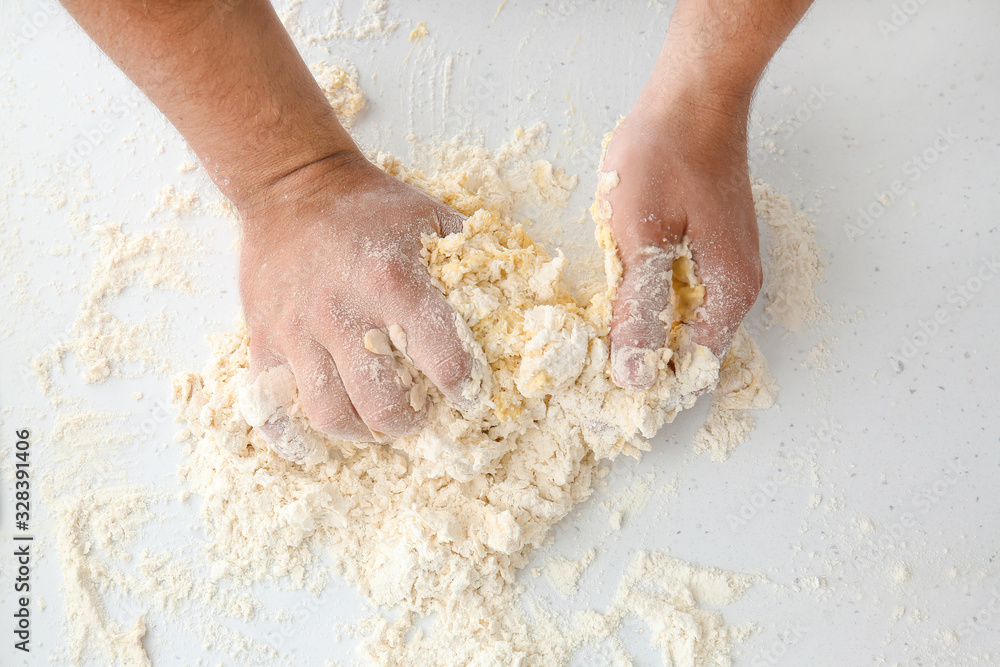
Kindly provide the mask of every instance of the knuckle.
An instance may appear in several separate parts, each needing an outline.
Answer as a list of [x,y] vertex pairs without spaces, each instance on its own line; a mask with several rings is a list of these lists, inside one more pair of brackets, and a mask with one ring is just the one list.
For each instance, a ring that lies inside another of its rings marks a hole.
[[368,435],[367,429],[361,421],[351,411],[343,406],[326,406],[318,410],[314,410],[312,414],[307,410],[312,427],[329,436],[349,440],[356,440]]
[[373,430],[394,436],[405,436],[414,434],[418,431],[422,421],[421,415],[417,413],[399,396],[391,400],[383,400],[378,405],[371,408],[365,413],[365,423]]
[[425,371],[428,375],[442,391],[451,391],[461,389],[470,377],[473,363],[471,358],[463,348],[459,347],[441,354],[431,361]]
[[747,301],[752,305],[760,293],[763,285],[763,271],[759,256],[755,261],[751,262],[742,281],[745,286],[746,296]]
[[284,349],[294,351],[297,344],[302,338],[305,328],[302,315],[292,312],[286,312],[273,324],[273,333]]
[[336,371],[332,369],[316,368],[303,377],[297,376],[297,381],[301,403],[312,428],[332,437],[354,440],[368,435],[367,430],[354,411]]
[[250,336],[249,363],[249,369],[251,374],[251,378],[255,378],[258,374],[283,363],[283,357],[275,351],[267,337],[254,331]]
[[330,313],[335,311],[335,300],[324,284],[323,288],[311,290],[306,299],[306,311],[314,315]]
[[383,259],[379,268],[379,275],[384,285],[390,288],[409,285],[413,283],[415,275],[418,275],[415,269],[414,263],[400,254]]

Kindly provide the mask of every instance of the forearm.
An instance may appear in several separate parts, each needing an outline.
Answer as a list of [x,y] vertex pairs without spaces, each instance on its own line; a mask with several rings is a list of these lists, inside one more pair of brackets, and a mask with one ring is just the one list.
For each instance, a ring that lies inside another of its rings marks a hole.
[[664,46],[658,58],[653,75],[643,94],[653,104],[676,104],[678,96],[698,101],[700,105],[723,115],[746,118],[755,86],[771,58],[811,5],[813,0],[678,0],[668,31]]
[[270,184],[308,164],[355,149],[267,0],[243,0],[232,3],[204,0],[62,0],[76,21],[167,117],[188,141],[224,194],[238,204],[249,201]]

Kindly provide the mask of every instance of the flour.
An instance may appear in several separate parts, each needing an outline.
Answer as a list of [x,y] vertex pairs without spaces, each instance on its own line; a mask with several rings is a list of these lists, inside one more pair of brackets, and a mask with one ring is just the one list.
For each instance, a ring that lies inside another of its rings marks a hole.
[[126,632],[110,637],[109,644],[110,653],[118,658],[121,664],[148,667],[152,664],[143,646],[142,640],[146,633],[146,626],[141,616],[132,628]]
[[625,617],[634,615],[645,622],[652,630],[652,645],[661,651],[662,664],[690,667],[701,665],[722,665],[731,663],[728,656],[732,642],[747,638],[753,627],[749,624],[737,627],[726,626],[719,612],[701,607],[705,605],[715,607],[733,603],[754,583],[761,579],[753,576],[733,574],[714,569],[697,567],[663,554],[640,552],[623,577],[611,607],[605,615],[605,622],[613,627]]
[[152,518],[147,494],[139,489],[94,489],[87,503],[80,503],[75,495],[64,496],[55,501],[58,548],[64,574],[63,604],[70,629],[69,643],[73,662],[78,664],[88,649],[129,666],[151,665],[141,643],[146,630],[141,616],[130,631],[124,631],[110,618],[102,597],[109,583],[109,569],[105,561],[92,556],[91,551],[99,549],[107,553],[109,558],[118,561],[129,560],[126,548],[134,540],[139,527]]
[[419,21],[409,35],[409,42],[419,41],[429,34],[426,25],[426,21]]
[[571,560],[561,557],[555,557],[545,566],[544,571],[553,587],[564,597],[570,597],[578,591],[578,582],[583,573],[595,560],[597,553],[595,549],[591,548],[579,560]]
[[397,29],[400,23],[390,18],[387,0],[365,0],[357,20],[352,24],[347,23],[342,15],[343,3],[337,1],[320,21],[322,28],[315,26],[316,21],[302,17],[301,13],[303,0],[292,0],[277,8],[279,16],[287,31],[301,43],[316,44],[328,50],[327,42],[334,39],[349,39],[356,40],[385,39]]
[[[825,311],[814,289],[822,277],[822,265],[813,222],[786,197],[775,192],[767,185],[759,181],[752,186],[757,217],[765,224],[767,248],[764,264],[764,320],[759,322],[754,314],[748,317],[749,326],[757,329],[770,327],[774,321],[792,333],[800,332],[804,327],[816,324]],[[778,388],[745,323],[739,329],[721,369],[718,386],[713,392],[712,406],[704,425],[695,436],[695,451],[709,452],[715,461],[725,460],[736,447],[747,440],[754,426],[754,418],[748,410],[765,410],[774,404]],[[803,362],[817,368],[826,368],[827,345],[821,340]]]
[[[166,289],[189,294],[194,292],[187,266],[198,253],[198,245],[183,227],[174,223],[153,231],[131,233],[124,231],[121,223],[94,225],[91,238],[99,253],[75,319],[65,336],[32,360],[32,367],[44,392],[51,392],[54,371],[62,371],[65,355],[72,354],[80,376],[86,383],[100,383],[113,376],[122,376],[128,363],[136,364],[140,373],[151,369],[162,373],[169,368],[160,348],[168,335],[168,322],[163,314],[151,315],[137,322],[122,321],[110,312],[110,305],[125,289],[142,282],[150,289]],[[160,190],[157,204],[149,216],[165,210],[177,215],[185,213],[196,198],[186,197],[176,198],[173,188]]]
[[712,395],[712,405],[704,425],[695,435],[694,444],[697,452],[709,452],[714,460],[721,461],[726,459],[736,446],[747,440],[755,422],[748,411],[766,409],[774,404],[778,389],[776,382],[767,370],[766,364],[759,350],[747,332],[746,327],[741,325],[737,332],[719,374],[719,383]]
[[[624,619],[637,616],[652,629],[652,644],[677,665],[725,664],[731,649],[750,629],[727,627],[713,607],[737,600],[754,578],[698,568],[660,554],[641,553],[629,567],[611,606],[562,619],[521,598],[516,574],[561,518],[591,495],[606,470],[599,461],[647,451],[649,438],[718,381],[718,415],[765,405],[773,392],[763,359],[745,331],[722,365],[686,335],[702,295],[686,242],[674,249],[675,296],[666,313],[670,346],[648,358],[657,381],[647,393],[628,392],[611,382],[607,343],[610,307],[622,271],[607,221],[611,209],[594,207],[606,279],[589,286],[565,285],[563,253],[551,254],[515,222],[523,215],[546,216],[566,203],[577,180],[541,158],[545,127],[517,130],[513,139],[495,152],[453,140],[426,152],[422,171],[389,156],[374,156],[380,166],[470,215],[460,235],[424,238],[423,261],[457,313],[456,326],[477,362],[463,405],[449,405],[412,365],[406,354],[406,331],[395,325],[365,334],[366,348],[399,360],[414,408],[427,404],[429,423],[419,435],[381,444],[337,442],[313,431],[299,405],[293,376],[282,366],[248,382],[247,333],[243,325],[212,338],[213,355],[205,370],[176,377],[172,396],[186,426],[179,439],[191,439],[181,477],[201,499],[210,575],[173,551],[133,553],[131,547],[155,499],[140,489],[119,485],[88,495],[87,487],[106,481],[100,474],[81,478],[58,495],[60,557],[66,582],[71,658],[78,661],[86,650],[129,664],[145,664],[145,617],[113,618],[108,595],[131,595],[170,615],[184,614],[193,602],[235,619],[255,619],[261,608],[251,593],[227,589],[275,579],[318,593],[332,572],[344,577],[377,607],[402,610],[393,622],[377,614],[353,630],[362,637],[361,656],[374,664],[565,664],[585,643],[608,642],[622,663],[630,658],[620,635]],[[155,232],[128,232],[72,212],[79,232],[89,231],[101,251],[69,339],[35,364],[45,377],[73,352],[84,380],[96,383],[125,372],[127,363],[166,368],[155,347],[168,322],[127,323],[110,316],[109,307],[122,291],[145,280],[148,286],[191,292],[187,261],[195,246],[176,221],[202,209],[197,192],[162,187],[150,216],[169,220]],[[48,488],[60,488],[82,470],[82,449],[119,447],[136,434],[107,434],[118,416],[73,406],[59,417],[53,436],[73,460]],[[324,64],[313,67],[335,109],[346,123],[365,105],[353,71]],[[272,649],[206,618],[188,630],[231,656],[277,656]],[[545,571],[558,590],[569,595],[598,552],[590,548],[578,561],[554,560]],[[648,483],[616,505],[617,527],[650,498]],[[284,444],[277,457],[259,434],[264,426],[280,426]],[[705,431],[704,447],[711,450],[732,431],[717,426]],[[431,632],[413,632],[418,617],[438,612]],[[603,174],[601,188],[615,187],[617,175]],[[231,207],[206,206],[232,217]]]
[[[510,665],[526,655],[539,664],[564,664],[580,638],[566,625],[562,640],[539,630],[516,604],[515,575],[556,522],[589,496],[602,471],[599,460],[649,450],[648,438],[717,382],[721,366],[710,351],[691,342],[687,328],[699,304],[698,287],[686,242],[675,249],[675,299],[666,312],[670,345],[650,360],[658,376],[648,392],[628,392],[612,383],[608,358],[610,307],[621,269],[606,221],[610,209],[595,206],[599,240],[606,252],[607,286],[581,301],[561,282],[562,255],[552,256],[509,218],[523,196],[558,205],[573,182],[556,169],[539,165],[525,140],[533,131],[521,131],[495,155],[468,146],[440,155],[435,172],[417,171],[386,155],[376,160],[384,169],[438,197],[469,216],[461,233],[442,238],[425,236],[423,259],[435,282],[455,308],[488,372],[479,381],[487,395],[473,407],[451,405],[411,366],[407,381],[424,386],[429,419],[421,434],[379,445],[332,440],[309,428],[287,371],[273,370],[247,385],[248,334],[244,326],[212,338],[213,354],[204,373],[185,373],[174,380],[174,400],[193,442],[182,476],[204,500],[203,516],[210,537],[208,556],[238,579],[253,581],[283,575],[302,586],[319,550],[327,550],[335,569],[378,607],[399,607],[406,613],[396,622],[375,621],[360,651],[375,664],[457,664],[471,658]],[[729,639],[741,636],[689,599],[687,616],[653,619],[668,607],[643,596],[644,612],[658,627],[656,645],[679,656],[728,653]],[[302,467],[275,455],[255,427],[284,417],[310,441],[323,443],[324,456]],[[405,330],[371,331],[364,338],[369,350],[405,361]],[[703,612],[722,643],[712,648],[681,627]],[[415,615],[438,612],[433,631],[415,641],[404,641]],[[628,578],[626,600],[636,599],[648,563]],[[748,347],[740,363],[755,363],[756,348]],[[628,613],[616,610],[610,628]],[[601,182],[612,188],[613,174]]]
[[642,512],[652,496],[652,476],[640,477],[630,473],[621,489],[603,501],[602,505],[605,510],[609,511],[609,525],[612,530],[620,530],[625,517],[637,515]]
[[766,184],[759,181],[752,186],[757,217],[765,222],[772,239],[767,251],[763,292],[767,298],[765,313],[791,332],[799,333],[805,325],[815,323],[823,315],[824,309],[815,292],[815,287],[822,275],[822,264],[815,236],[815,226],[805,213],[785,196],[777,193]]

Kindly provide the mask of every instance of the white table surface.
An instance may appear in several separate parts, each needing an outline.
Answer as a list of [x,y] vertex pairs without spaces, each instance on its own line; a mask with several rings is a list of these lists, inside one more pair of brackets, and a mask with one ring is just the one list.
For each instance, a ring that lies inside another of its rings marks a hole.
[[[665,484],[677,476],[677,495],[657,495],[612,538],[600,540],[598,560],[584,573],[579,596],[563,601],[544,578],[524,582],[556,610],[607,605],[622,567],[638,549],[660,549],[697,564],[769,577],[724,611],[727,622],[755,621],[759,631],[733,651],[737,665],[1000,665],[1000,387],[997,345],[1000,237],[1000,4],[992,0],[819,2],[775,59],[757,96],[751,144],[753,174],[812,209],[826,266],[820,294],[831,310],[819,329],[792,336],[774,327],[758,337],[781,389],[777,408],[760,414],[751,439],[722,464],[692,453],[690,442],[708,405],[700,405],[663,432],[641,463],[621,459],[613,465],[612,490],[638,474]],[[545,120],[552,131],[552,161],[582,176],[566,220],[578,219],[593,190],[599,138],[631,104],[649,72],[671,12],[655,2],[510,2],[493,21],[499,3],[394,2],[388,12],[401,26],[385,41],[338,40],[300,46],[308,61],[342,58],[357,65],[371,108],[358,122],[355,134],[364,145],[406,156],[408,133],[427,139],[468,129],[495,147],[518,126]],[[72,242],[62,210],[46,210],[45,196],[21,196],[35,185],[83,188],[73,169],[52,175],[84,136],[101,137],[86,157],[93,180],[90,213],[142,230],[158,187],[167,184],[212,195],[203,171],[180,175],[176,166],[191,157],[181,139],[53,2],[25,2],[0,8],[0,148],[5,179],[16,165],[24,176],[2,187],[4,240],[19,226],[22,249],[0,275],[0,319],[14,332],[2,342],[0,386],[5,451],[15,428],[50,429],[54,415],[36,382],[19,371],[73,320],[80,295],[54,287],[88,278],[94,255],[49,257],[50,247]],[[211,232],[212,253],[197,269],[200,284],[211,289],[195,297],[134,288],[112,305],[122,318],[162,310],[177,317],[170,344],[176,370],[200,369],[209,352],[203,334],[228,328],[238,312],[231,223],[205,215],[192,225]],[[326,628],[365,613],[353,589],[335,580],[321,596],[319,613],[294,626],[279,648],[296,664],[320,664],[326,656],[350,663],[352,642],[333,643]],[[106,410],[129,410],[134,425],[151,418],[170,390],[167,378],[155,375],[83,387],[69,359],[61,390]],[[42,523],[42,558],[32,575],[48,607],[35,613],[33,664],[45,664],[63,646],[59,559]],[[183,459],[167,420],[123,455],[131,476],[164,490],[178,489],[173,472]],[[180,620],[152,611],[145,644],[155,664],[243,663],[202,649]],[[605,490],[555,528],[556,542],[532,563],[556,552],[575,559],[606,533]],[[144,537],[150,544],[199,547],[194,501],[169,506],[171,530]],[[19,664],[23,657],[10,650],[11,558],[0,558],[0,664]],[[861,207],[871,207],[896,179],[906,189],[860,236],[849,233]],[[293,614],[310,595],[260,585],[260,598]],[[958,138],[923,171],[908,161],[932,148],[940,131]],[[638,665],[657,664],[637,625],[625,633]],[[832,350],[828,370],[809,369],[802,361],[820,339]],[[10,482],[4,476],[0,537],[5,555],[10,541]],[[110,599],[109,611],[124,624],[150,604]],[[16,304],[16,274],[24,272],[38,301],[29,307]],[[264,621],[230,624],[248,636],[273,640],[273,627]],[[576,157],[555,156],[557,140],[567,128],[575,130]],[[941,310],[947,320],[932,337],[917,334]],[[418,19],[431,33],[418,45],[406,39]],[[897,583],[889,571],[897,563],[909,565],[913,579]],[[455,53],[452,81],[446,85],[440,61]],[[343,12],[349,22],[361,3],[349,0]],[[798,113],[777,135],[763,131]],[[34,463],[45,466],[45,445],[37,445]],[[862,518],[875,523],[873,534],[858,529]],[[889,357],[907,352],[902,370]]]

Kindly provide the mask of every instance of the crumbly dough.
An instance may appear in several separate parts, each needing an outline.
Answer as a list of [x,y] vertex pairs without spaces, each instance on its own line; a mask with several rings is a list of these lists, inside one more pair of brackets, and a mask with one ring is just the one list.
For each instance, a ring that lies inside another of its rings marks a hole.
[[[204,500],[202,515],[210,534],[209,557],[244,582],[283,576],[301,587],[316,569],[317,548],[327,549],[334,568],[378,607],[399,607],[403,612],[394,623],[374,615],[352,631],[362,634],[361,659],[376,665],[532,664],[563,665],[586,642],[610,640],[625,662],[628,654],[617,633],[624,616],[637,615],[656,630],[652,641],[674,665],[727,664],[731,641],[744,637],[749,628],[726,628],[719,613],[700,606],[733,602],[754,578],[697,568],[660,554],[640,553],[622,581],[615,602],[604,612],[582,611],[571,625],[518,605],[515,575],[560,519],[588,497],[606,469],[599,461],[649,450],[648,439],[720,380],[720,363],[709,350],[690,341],[687,330],[704,297],[686,241],[674,249],[673,300],[663,314],[669,346],[645,356],[656,383],[646,392],[629,392],[612,382],[608,341],[611,305],[623,271],[608,223],[611,211],[604,195],[619,183],[616,173],[601,173],[592,214],[604,260],[604,279],[574,290],[561,279],[567,260],[533,241],[515,217],[524,206],[542,216],[565,205],[577,179],[537,157],[546,131],[542,125],[520,130],[495,153],[454,140],[427,152],[425,173],[385,154],[372,158],[381,167],[469,216],[461,233],[423,239],[422,261],[456,312],[456,328],[476,361],[463,406],[449,404],[412,364],[406,352],[406,332],[397,325],[364,334],[368,351],[394,357],[414,408],[427,405],[428,423],[417,436],[360,444],[329,439],[309,427],[288,368],[273,369],[248,383],[248,334],[244,325],[212,337],[213,355],[204,372],[175,377],[173,398],[193,444],[182,476]],[[722,368],[727,386],[741,389],[731,400],[716,395],[715,419],[725,424],[745,409],[752,390],[739,383],[765,387],[752,407],[765,407],[772,390],[760,352],[750,343],[736,345]],[[593,549],[571,567],[549,566],[550,574],[567,592],[598,553]],[[415,616],[438,612],[433,632],[412,634]],[[266,423],[282,434],[276,456],[259,433]],[[326,91],[337,110],[342,91],[334,84]]]
[[[149,665],[142,635],[167,632],[228,656],[231,662],[295,663],[300,657],[279,656],[267,633],[258,641],[219,623],[220,619],[289,623],[287,613],[272,614],[255,597],[254,581],[282,577],[289,586],[319,593],[330,574],[318,554],[328,552],[339,572],[379,604],[440,612],[434,632],[413,631],[414,614],[405,611],[390,623],[378,613],[334,635],[364,636],[362,655],[371,665],[566,664],[582,645],[612,650],[607,664],[631,664],[621,620],[638,617],[648,640],[676,665],[728,664],[730,645],[749,629],[726,627],[718,607],[736,601],[754,578],[690,565],[662,554],[638,553],[609,605],[564,616],[520,593],[513,574],[551,526],[588,495],[606,468],[597,464],[598,451],[613,457],[617,446],[588,445],[564,407],[549,395],[572,395],[590,375],[607,380],[589,353],[603,338],[602,319],[620,269],[607,226],[598,227],[609,275],[568,298],[558,276],[567,266],[562,254],[546,255],[513,226],[518,210],[530,215],[536,239],[568,221],[563,206],[577,180],[544,160],[545,130],[541,124],[521,131],[496,152],[456,139],[426,150],[413,143],[427,176],[382,157],[378,163],[466,211],[482,209],[501,221],[494,232],[485,213],[469,231],[486,258],[499,246],[498,275],[469,288],[462,256],[449,256],[437,242],[427,245],[450,267],[459,289],[449,292],[467,315],[456,321],[483,357],[482,384],[498,375],[506,384],[489,386],[489,395],[519,399],[520,414],[489,430],[501,442],[509,420],[513,445],[495,448],[473,442],[471,460],[440,431],[406,443],[415,457],[390,446],[334,447],[315,441],[322,463],[298,466],[267,451],[252,425],[273,420],[275,406],[295,410],[294,386],[278,376],[265,381],[284,388],[285,397],[247,394],[245,330],[215,337],[213,358],[200,374],[185,374],[175,384],[175,397],[188,426],[187,488],[161,496],[135,478],[132,454],[148,438],[126,427],[126,414],[108,413],[63,387],[62,361],[69,352],[71,379],[95,384],[140,370],[168,373],[161,347],[172,326],[170,316],[131,321],[117,317],[116,302],[136,287],[192,293],[208,236],[196,242],[188,218],[203,211],[236,220],[229,202],[201,202],[197,191],[166,186],[157,191],[152,232],[104,222],[80,205],[97,202],[86,166],[68,182],[48,182],[30,192],[17,164],[6,171],[9,191],[46,199],[47,214],[67,205],[67,229],[95,252],[92,275],[68,290],[82,289],[76,318],[35,366],[54,412],[51,422],[41,413],[4,408],[4,420],[52,425],[36,482],[57,529],[55,544],[39,536],[42,553],[56,552],[62,569],[61,606],[65,629],[50,662]],[[753,194],[769,248],[765,290],[769,318],[791,328],[814,321],[821,311],[813,289],[820,267],[812,223],[788,200],[757,182]],[[722,458],[753,424],[743,409],[769,406],[775,388],[750,337],[740,333],[721,371],[712,411],[695,444]],[[15,322],[40,321],[36,281],[12,268],[46,255],[67,256],[71,248],[22,245],[17,225],[0,229],[0,267],[12,276]],[[493,317],[487,282],[525,295],[527,311],[508,304],[492,324],[519,326],[520,357],[506,373],[487,372],[479,309]],[[207,534],[208,563],[202,563],[200,546],[148,550],[150,536],[173,541],[166,496],[183,501],[197,493]],[[557,586],[610,584],[602,541],[573,552],[579,561],[555,560],[544,569]],[[313,70],[345,124],[365,106],[354,69],[317,64]],[[632,479],[608,502],[609,530],[628,526],[652,495],[652,476]],[[371,0],[349,34],[336,17],[337,35],[378,36],[391,30],[383,0]],[[367,349],[406,360],[406,334],[399,326],[366,333]],[[143,402],[143,433],[168,417],[152,393]],[[419,393],[425,384],[408,368],[412,404],[440,398]],[[496,400],[474,418],[489,424]],[[895,580],[909,577],[907,565],[888,570]],[[340,647],[330,644],[339,664],[348,664]],[[620,451],[642,447],[641,433]],[[677,293],[698,298],[697,288],[689,285]],[[681,258],[677,276],[694,275]],[[475,433],[470,425],[458,423],[459,436]],[[839,509],[839,498],[825,502],[827,512]],[[592,264],[573,260],[575,275]],[[616,175],[605,174],[601,184],[612,188]],[[876,530],[867,518],[860,532]],[[0,451],[7,477],[13,471]]]
[[327,98],[344,128],[350,129],[357,117],[367,106],[364,94],[360,87],[356,70],[350,66],[341,66],[320,61],[309,66],[317,82]]
[[[408,371],[402,382],[422,387],[414,401],[428,400],[428,423],[420,434],[377,445],[330,440],[312,429],[297,402],[288,371],[272,371],[248,386],[248,335],[245,327],[213,337],[213,354],[205,373],[185,373],[174,381],[174,401],[196,442],[185,475],[206,502],[203,515],[213,534],[212,554],[251,579],[286,575],[300,579],[313,557],[306,545],[327,546],[337,569],[379,607],[397,606],[419,615],[438,611],[437,643],[424,644],[453,657],[459,644],[506,665],[515,656],[534,654],[544,644],[514,604],[513,577],[556,522],[589,496],[603,470],[598,461],[648,450],[648,439],[717,382],[720,364],[711,352],[689,340],[686,323],[695,318],[701,295],[686,242],[675,249],[675,297],[663,317],[668,324],[669,346],[654,355],[657,381],[649,391],[630,392],[613,384],[608,351],[610,308],[622,269],[606,222],[610,213],[606,203],[593,207],[598,239],[606,254],[607,286],[583,303],[575,299],[560,278],[565,258],[551,255],[513,221],[510,182],[468,178],[489,165],[465,163],[427,175],[382,155],[377,164],[469,215],[462,232],[442,238],[425,236],[423,258],[430,273],[460,317],[478,357],[486,362],[480,381],[482,399],[473,410],[451,405],[408,361],[402,329],[369,332],[364,341],[369,350],[396,356]],[[274,455],[255,426],[283,416],[320,449],[303,467]],[[405,650],[377,632],[381,639],[365,645],[370,657],[380,664],[398,664]],[[563,189],[564,175],[532,165],[530,188],[537,192]],[[565,658],[552,653],[538,664],[562,664]],[[614,187],[614,174],[603,177],[601,187]]]

